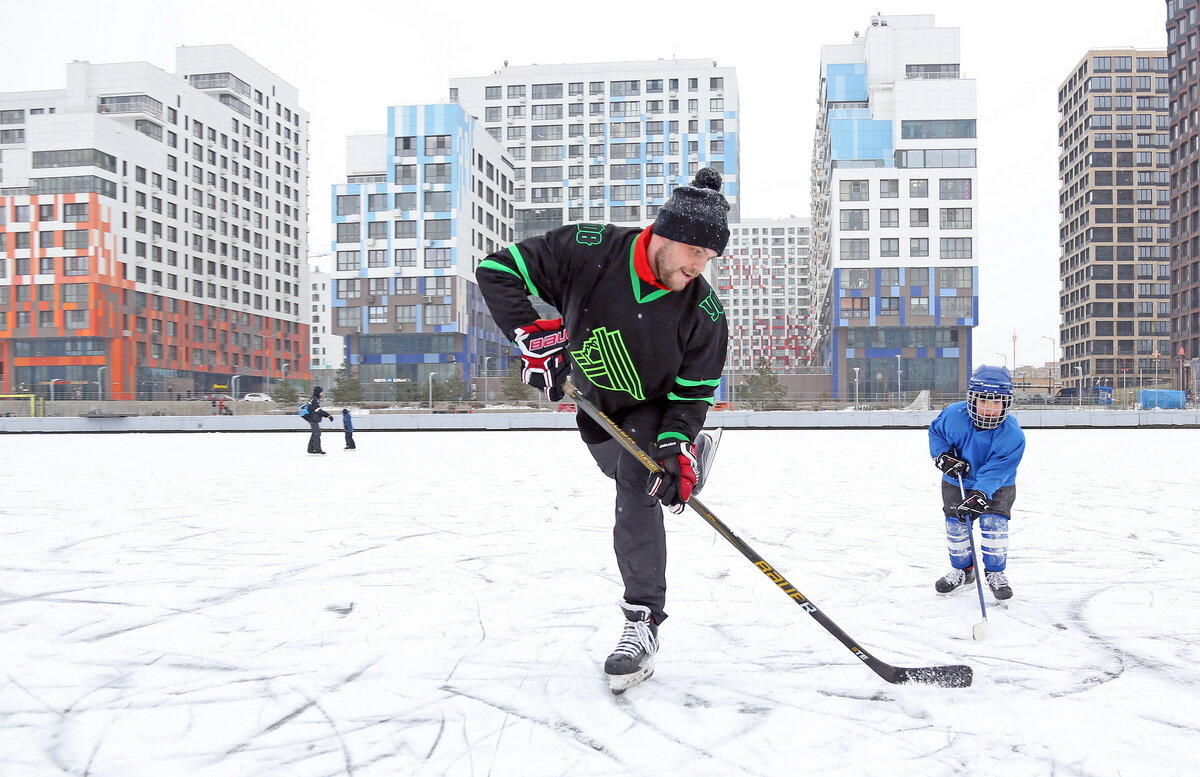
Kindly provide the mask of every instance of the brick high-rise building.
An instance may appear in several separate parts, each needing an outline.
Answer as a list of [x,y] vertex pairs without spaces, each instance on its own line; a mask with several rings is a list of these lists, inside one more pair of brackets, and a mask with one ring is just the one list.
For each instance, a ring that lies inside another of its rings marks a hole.
[[1155,385],[1169,374],[1170,302],[1170,237],[1167,70],[1165,50],[1091,49],[1073,69],[1059,89],[1060,248],[1061,376],[1064,387],[1086,390],[1102,384],[1120,392],[1141,385]]

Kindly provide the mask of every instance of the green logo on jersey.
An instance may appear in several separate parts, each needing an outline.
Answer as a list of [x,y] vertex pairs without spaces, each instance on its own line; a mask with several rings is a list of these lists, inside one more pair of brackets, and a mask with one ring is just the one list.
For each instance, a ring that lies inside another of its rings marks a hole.
[[603,224],[585,223],[577,224],[577,230],[575,239],[577,243],[590,246],[598,245],[603,240],[605,227]]
[[591,383],[599,388],[628,393],[637,400],[645,400],[644,389],[619,330],[610,332],[602,326],[593,330],[592,336],[582,343],[580,349],[570,352],[575,364],[586,376]]
[[715,291],[712,291],[699,303],[699,307],[707,313],[711,320],[715,321],[725,312],[716,295]]

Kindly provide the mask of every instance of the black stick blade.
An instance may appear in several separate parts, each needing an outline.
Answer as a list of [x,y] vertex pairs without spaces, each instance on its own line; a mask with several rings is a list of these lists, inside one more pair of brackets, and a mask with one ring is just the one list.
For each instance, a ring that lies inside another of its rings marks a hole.
[[971,667],[966,665],[946,665],[941,666],[906,668],[895,666],[893,676],[889,678],[889,682],[900,684],[908,683],[937,685],[946,688],[963,688],[972,686],[973,676],[973,671]]

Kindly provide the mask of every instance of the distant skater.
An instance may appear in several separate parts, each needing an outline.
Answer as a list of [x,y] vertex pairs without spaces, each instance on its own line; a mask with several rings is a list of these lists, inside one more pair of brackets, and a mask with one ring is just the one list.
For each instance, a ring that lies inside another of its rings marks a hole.
[[356,445],[353,436],[354,431],[350,413],[347,408],[342,408],[342,417],[345,440],[345,450],[356,450]]
[[311,398],[301,408],[301,417],[309,424],[311,431],[307,453],[325,455],[321,447],[321,432],[320,423],[322,419],[332,420],[332,416],[321,408],[320,403],[323,388],[315,385]]

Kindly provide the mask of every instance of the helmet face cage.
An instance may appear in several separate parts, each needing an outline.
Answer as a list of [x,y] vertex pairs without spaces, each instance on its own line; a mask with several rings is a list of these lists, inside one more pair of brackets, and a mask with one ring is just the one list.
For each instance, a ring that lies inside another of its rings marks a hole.
[[[1008,415],[1012,400],[1012,393],[1002,393],[994,391],[969,389],[967,393],[967,398],[969,416],[973,424],[981,430],[988,430],[997,428],[1002,424]],[[979,400],[991,401],[1001,400],[1001,411],[995,416],[981,414],[976,406]]]

